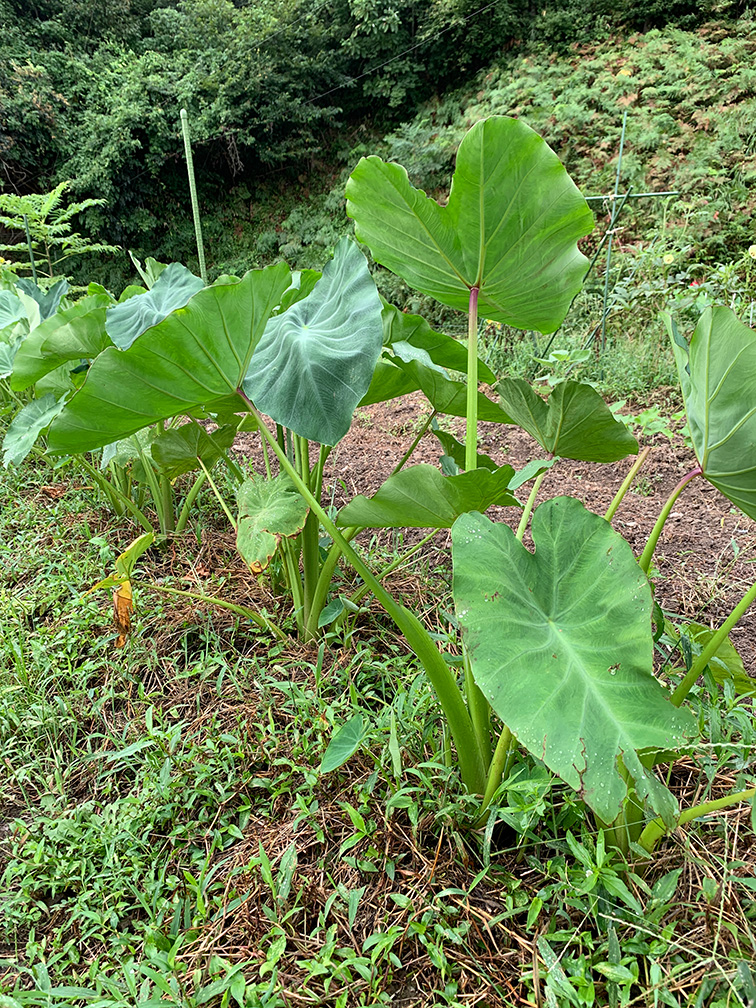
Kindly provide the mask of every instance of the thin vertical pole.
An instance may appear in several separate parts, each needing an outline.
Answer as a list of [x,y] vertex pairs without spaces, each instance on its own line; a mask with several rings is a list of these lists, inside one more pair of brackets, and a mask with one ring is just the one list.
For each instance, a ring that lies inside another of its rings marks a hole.
[[181,108],[180,114],[188,176],[199,264],[200,275],[206,286],[208,284],[201,224],[195,179],[187,111]]

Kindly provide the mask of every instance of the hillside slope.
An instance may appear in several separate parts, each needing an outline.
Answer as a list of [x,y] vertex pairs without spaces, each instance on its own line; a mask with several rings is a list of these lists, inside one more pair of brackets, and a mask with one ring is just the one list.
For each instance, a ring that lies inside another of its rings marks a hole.
[[346,168],[337,174],[337,164],[324,192],[322,164],[311,177],[300,176],[301,188],[259,189],[248,207],[229,207],[239,249],[248,241],[251,254],[263,260],[280,253],[302,265],[313,265],[349,224],[343,214],[343,186],[348,172],[362,154],[375,153],[404,165],[416,186],[442,196],[452,171],[456,149],[466,130],[477,120],[492,113],[520,117],[548,141],[586,195],[608,195],[614,191],[624,112],[627,116],[619,192],[676,191],[680,195],[665,208],[662,201],[638,200],[624,208],[622,241],[633,242],[648,236],[663,221],[677,227],[690,264],[730,260],[756,241],[756,20],[744,17],[730,27],[712,22],[693,33],[670,28],[573,48],[563,56],[540,52],[500,62],[477,77],[471,85],[425,104],[412,119],[381,140],[364,138],[336,155]]

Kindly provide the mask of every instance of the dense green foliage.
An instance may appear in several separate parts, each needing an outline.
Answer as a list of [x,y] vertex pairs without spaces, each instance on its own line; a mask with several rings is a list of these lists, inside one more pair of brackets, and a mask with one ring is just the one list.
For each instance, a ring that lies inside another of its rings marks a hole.
[[[188,108],[207,184],[222,190],[231,179],[259,173],[260,166],[299,162],[320,150],[326,136],[352,117],[362,118],[368,105],[388,122],[394,110],[405,110],[433,89],[474,70],[497,51],[500,39],[516,37],[520,21],[507,2],[478,15],[473,0],[425,5],[416,2],[307,4],[272,2],[237,7],[228,0],[185,0],[179,3],[108,4],[100,9],[64,1],[35,6],[3,4],[0,48],[7,71],[0,87],[3,122],[0,144],[7,185],[43,188],[59,176],[75,178],[77,190],[109,199],[109,231],[116,240],[133,240],[160,227],[151,212],[158,206],[179,209],[183,203],[183,166],[178,158],[178,108]],[[388,63],[379,76],[365,71]]]
[[[190,115],[204,205],[219,204],[233,188],[239,205],[262,199],[261,185],[329,171],[334,161],[368,138],[364,130],[384,132],[402,121],[423,101],[494,61],[500,79],[492,96],[495,112],[514,111],[517,105],[551,108],[542,87],[565,81],[562,64],[552,63],[542,75],[536,62],[524,71],[518,57],[544,44],[564,50],[578,42],[610,37],[616,29],[644,30],[673,21],[689,29],[712,15],[734,17],[742,6],[735,0],[717,4],[679,0],[675,4],[552,0],[536,15],[524,0],[503,0],[483,6],[472,0],[376,0],[334,0],[309,7],[300,0],[247,4],[221,0],[126,0],[94,6],[77,0],[42,0],[33,4],[0,0],[0,185],[13,192],[41,192],[72,178],[75,198],[106,198],[108,210],[89,210],[88,225],[104,240],[136,248],[160,249],[164,258],[185,259],[192,248],[178,112],[185,105]],[[466,128],[469,116],[456,125],[457,113],[442,105],[396,135],[398,148],[410,143],[419,168],[445,171],[450,161],[448,127]],[[601,135],[585,140],[599,156],[613,151],[614,130],[606,130],[600,104],[587,97],[578,103]],[[251,242],[244,221],[236,219],[231,234],[252,252],[274,251],[279,231]],[[223,220],[209,222],[210,254],[221,255]],[[559,115],[563,138],[574,137],[576,124]],[[541,82],[540,95],[527,98],[534,71]],[[543,129],[537,112],[530,124]],[[517,92],[502,94],[505,81]],[[582,74],[583,55],[573,69]]]

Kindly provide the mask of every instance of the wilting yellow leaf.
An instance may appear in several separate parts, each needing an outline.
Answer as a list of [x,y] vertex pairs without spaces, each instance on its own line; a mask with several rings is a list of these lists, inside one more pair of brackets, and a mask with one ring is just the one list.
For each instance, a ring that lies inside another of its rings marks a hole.
[[133,605],[131,582],[127,580],[113,590],[114,624],[118,634],[115,645],[118,649],[124,646],[131,629],[131,616]]

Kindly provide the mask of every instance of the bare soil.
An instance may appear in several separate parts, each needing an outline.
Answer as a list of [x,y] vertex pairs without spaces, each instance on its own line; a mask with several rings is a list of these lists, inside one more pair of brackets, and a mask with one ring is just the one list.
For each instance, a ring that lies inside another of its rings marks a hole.
[[[657,599],[664,611],[714,627],[721,623],[751,584],[756,572],[756,525],[703,478],[693,480],[679,498],[665,526],[655,554]],[[351,430],[329,457],[324,485],[331,484],[336,505],[360,493],[369,496],[379,489],[420,429],[428,405],[420,393],[357,410]],[[651,453],[612,522],[639,556],[663,505],[680,479],[697,464],[693,451],[679,434],[670,441],[663,433],[641,441],[652,446]],[[633,457],[611,465],[561,461],[547,476],[541,488],[540,501],[564,494],[577,497],[592,511],[603,515],[632,464]],[[482,423],[479,449],[501,463],[520,468],[531,459],[543,457],[543,451],[528,434],[516,427]],[[747,613],[731,635],[749,673],[756,674],[756,612]],[[411,461],[437,464],[442,448],[430,432],[422,438]],[[492,508],[488,515],[516,526],[520,512],[510,508]],[[464,420],[454,418],[443,423],[459,438],[464,438]],[[664,415],[665,392],[654,395]],[[670,415],[678,404],[669,402]],[[435,542],[444,543],[443,531]]]

